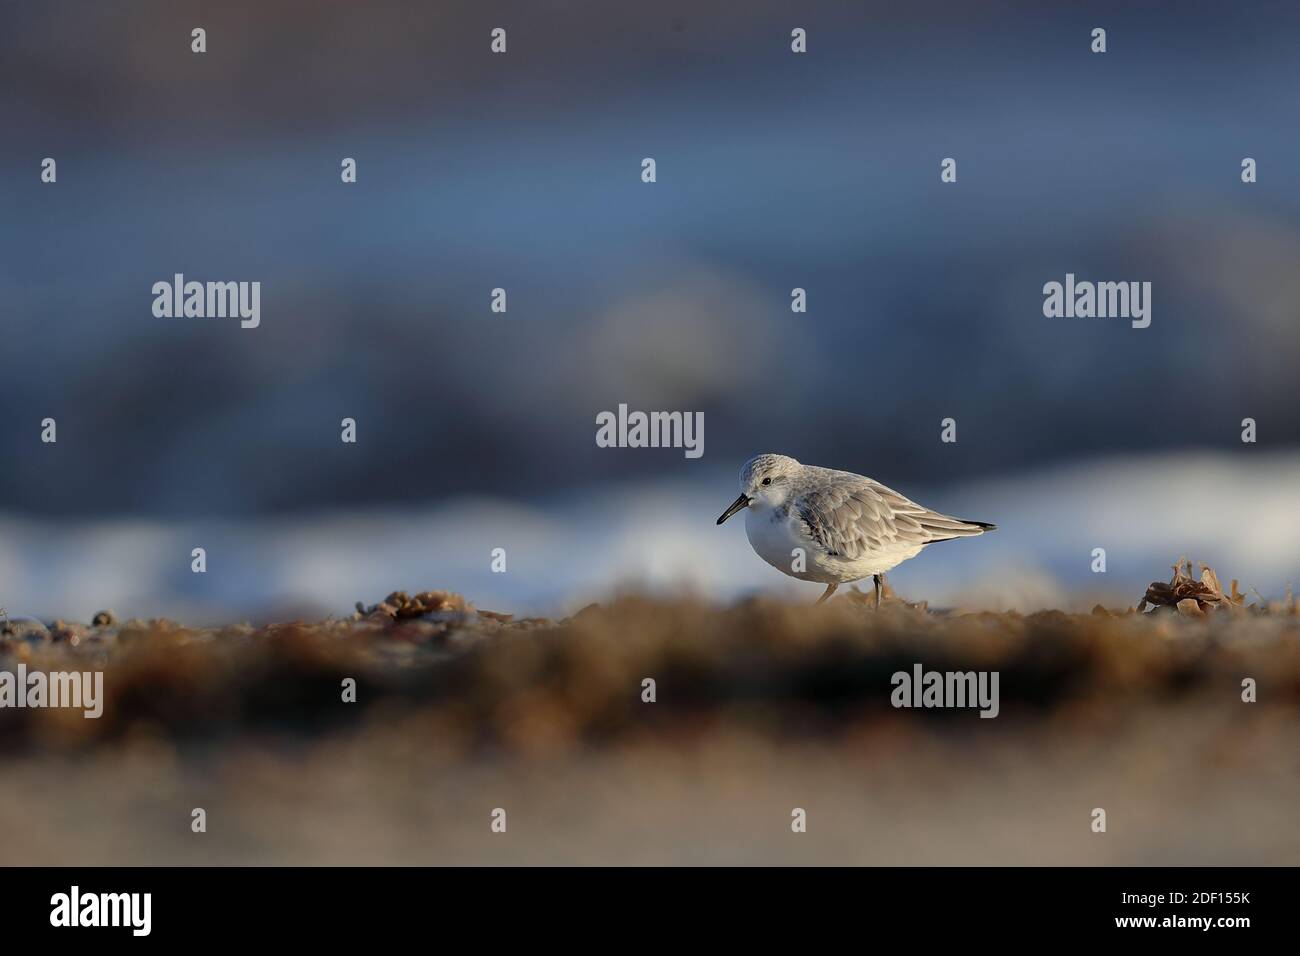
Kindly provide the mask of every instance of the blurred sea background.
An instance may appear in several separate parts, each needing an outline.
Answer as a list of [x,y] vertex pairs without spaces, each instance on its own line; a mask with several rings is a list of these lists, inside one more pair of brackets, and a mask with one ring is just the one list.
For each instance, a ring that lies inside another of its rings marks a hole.
[[[623,589],[688,590],[721,601],[758,590],[814,597],[821,588],[788,581],[751,553],[740,525],[714,526],[746,457],[769,450],[870,475],[935,508],[1000,525],[995,536],[938,545],[890,576],[905,598],[1021,610],[1133,601],[1183,553],[1272,597],[1300,578],[1300,195],[1295,4],[911,4],[656,2],[345,3],[53,2],[0,5],[0,340],[6,362],[0,405],[0,602],[11,614],[86,619],[97,610],[192,619],[344,612],[396,589],[449,588],[497,611],[558,614]],[[262,282],[262,327],[243,331],[236,320],[154,318],[151,285],[180,272],[189,279]],[[1045,319],[1041,286],[1073,272],[1081,279],[1153,283],[1151,328],[1116,319]],[[597,448],[595,414],[618,407],[705,412],[704,452]],[[508,54],[489,53],[489,30],[507,28]],[[792,27],[808,30],[808,55],[789,52]],[[358,444],[339,442],[341,418],[358,420]],[[1092,27],[1108,29],[1108,53],[1089,52]],[[359,182],[340,183],[341,158],[357,158]],[[58,160],[58,184],[40,183],[40,160]],[[942,158],[958,159],[957,184],[939,182]],[[208,53],[190,53],[192,27],[208,30]],[[208,573],[190,573],[191,548],[207,549]],[[492,288],[508,289],[508,313],[489,311]],[[789,311],[793,287],[808,289],[808,313]],[[657,159],[658,183],[639,182],[644,156]],[[1258,444],[1239,441],[1244,417],[1258,420]],[[39,442],[44,417],[58,420],[58,443]],[[957,419],[958,442],[939,442],[942,418]],[[1240,182],[1245,156],[1258,160],[1259,183]],[[496,547],[507,550],[507,574],[489,570]],[[1090,571],[1096,547],[1107,549],[1107,574]]]

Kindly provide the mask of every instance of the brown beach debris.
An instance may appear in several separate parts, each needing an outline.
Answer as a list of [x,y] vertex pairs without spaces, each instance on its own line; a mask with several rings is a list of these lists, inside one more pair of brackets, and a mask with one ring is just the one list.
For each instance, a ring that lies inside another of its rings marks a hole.
[[1232,579],[1229,591],[1225,592],[1215,571],[1204,563],[1199,564],[1200,576],[1199,581],[1194,575],[1192,563],[1189,559],[1181,558],[1172,565],[1173,575],[1168,583],[1159,581],[1151,583],[1136,610],[1142,614],[1150,604],[1153,608],[1171,608],[1186,616],[1203,617],[1208,612],[1224,609],[1234,611],[1244,609],[1244,595],[1240,590],[1236,579]]
[[392,592],[381,602],[368,608],[358,601],[355,609],[363,618],[405,620],[437,613],[470,614],[475,613],[474,607],[461,596],[452,592],[431,590],[418,593],[412,597],[403,591]]

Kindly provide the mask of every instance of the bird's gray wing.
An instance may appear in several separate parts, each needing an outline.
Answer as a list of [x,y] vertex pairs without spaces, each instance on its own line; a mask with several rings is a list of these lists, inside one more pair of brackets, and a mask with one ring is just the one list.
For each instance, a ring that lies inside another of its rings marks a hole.
[[853,560],[865,554],[887,549],[917,547],[939,540],[983,533],[982,527],[932,511],[872,480],[843,473],[845,478],[829,478],[804,494],[795,503],[795,510],[810,536],[830,555]]

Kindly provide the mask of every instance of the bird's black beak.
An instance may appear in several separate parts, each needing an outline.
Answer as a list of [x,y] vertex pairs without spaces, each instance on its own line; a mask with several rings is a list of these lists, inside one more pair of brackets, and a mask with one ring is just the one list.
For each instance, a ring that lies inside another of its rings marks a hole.
[[750,504],[750,498],[746,495],[742,493],[724,512],[717,520],[716,524],[720,525],[729,518]]

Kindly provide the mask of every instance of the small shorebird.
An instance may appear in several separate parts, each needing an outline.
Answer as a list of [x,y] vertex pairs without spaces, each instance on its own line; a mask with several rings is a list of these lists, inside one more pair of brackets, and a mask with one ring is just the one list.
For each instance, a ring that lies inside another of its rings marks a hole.
[[742,509],[746,511],[746,534],[755,552],[769,564],[794,578],[828,585],[816,604],[828,599],[841,584],[874,577],[876,606],[880,606],[885,572],[919,553],[926,544],[996,530],[993,524],[958,519],[932,511],[869,478],[852,473],[805,465],[790,457],[764,453],[747,461],[740,471],[740,495],[717,520],[718,526]]

